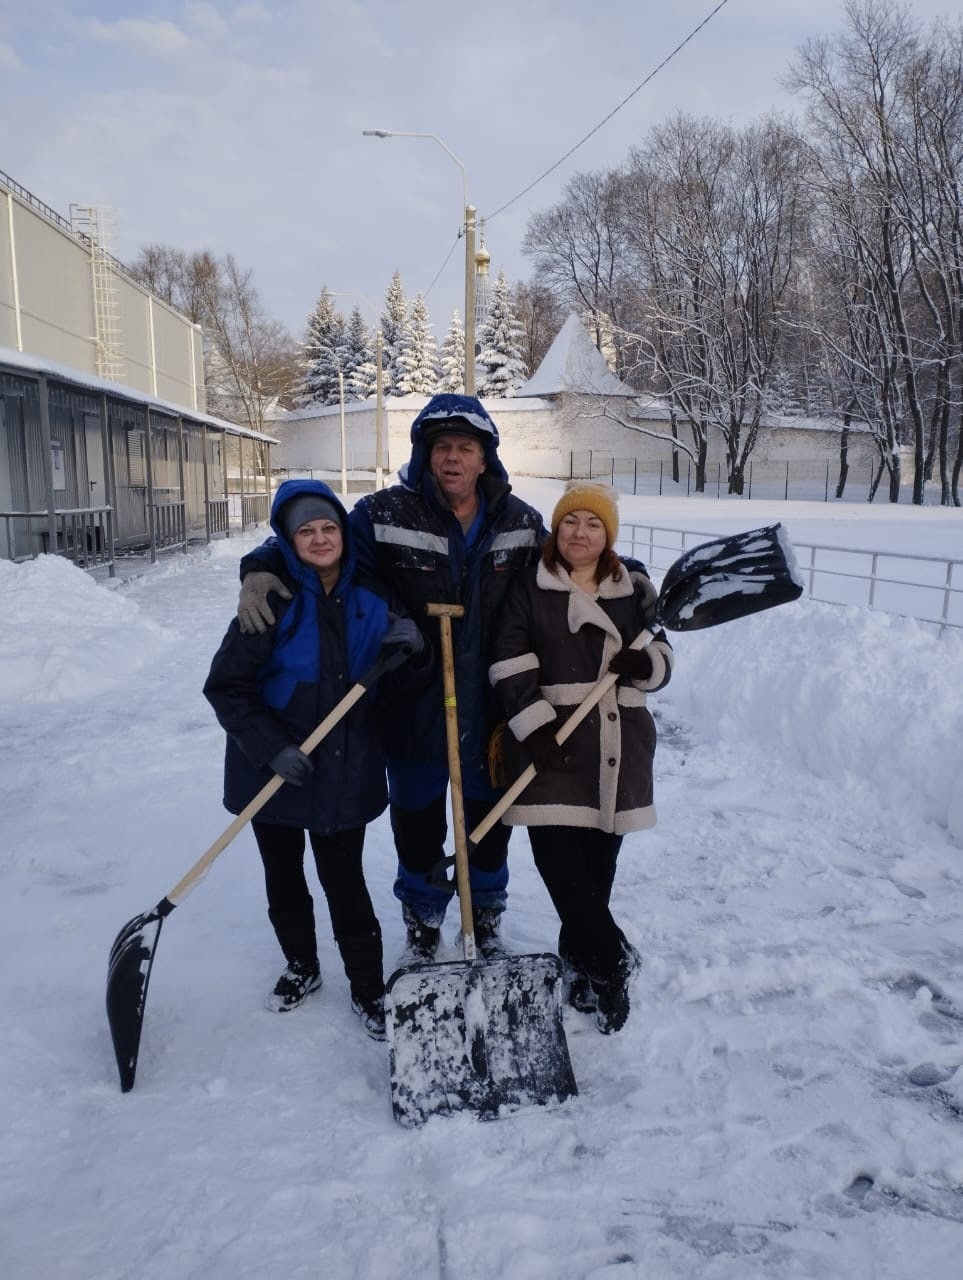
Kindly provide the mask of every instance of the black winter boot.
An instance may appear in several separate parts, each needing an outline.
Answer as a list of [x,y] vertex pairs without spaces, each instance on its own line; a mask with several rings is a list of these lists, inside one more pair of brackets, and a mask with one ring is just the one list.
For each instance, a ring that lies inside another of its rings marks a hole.
[[269,1009],[280,1012],[291,1010],[301,1004],[308,994],[320,988],[322,982],[318,962],[313,902],[309,901],[304,907],[285,911],[268,910],[268,915],[288,964],[266,1002]]
[[627,1021],[630,1009],[629,992],[623,984],[612,983],[604,986],[594,985],[597,997],[596,1016],[597,1027],[602,1034],[610,1034],[620,1031]]
[[403,904],[403,919],[407,929],[406,948],[406,957],[418,962],[433,962],[440,939],[440,929],[421,922],[408,905]]
[[575,957],[564,928],[559,933],[558,951],[563,964],[563,977],[567,1002],[574,1009],[583,1013],[593,1013],[597,1006],[597,997],[583,962]]
[[623,935],[622,942],[626,975],[626,980],[629,984],[637,977],[643,966],[643,958],[640,952]]
[[386,1038],[386,1024],[383,995],[352,990],[351,1003],[352,1010],[359,1016],[363,1029],[373,1039],[383,1042]]
[[596,1010],[598,1003],[598,999],[588,974],[581,970],[573,969],[567,971],[568,988],[567,993],[567,999],[570,1006],[579,1012],[590,1013]]
[[308,965],[295,961],[288,964],[267,1000],[267,1006],[271,1011],[280,1012],[289,1011],[299,1006],[310,993],[320,988],[322,983],[318,962]]
[[620,1031],[627,1021],[630,1009],[629,984],[632,976],[628,959],[624,956],[615,973],[611,977],[601,980],[592,977],[591,986],[597,998],[596,1015],[597,1028],[604,1034],[611,1034]]
[[474,926],[474,934],[477,951],[485,959],[491,959],[506,954],[506,949],[500,934],[501,911],[493,908],[481,908],[473,910]]

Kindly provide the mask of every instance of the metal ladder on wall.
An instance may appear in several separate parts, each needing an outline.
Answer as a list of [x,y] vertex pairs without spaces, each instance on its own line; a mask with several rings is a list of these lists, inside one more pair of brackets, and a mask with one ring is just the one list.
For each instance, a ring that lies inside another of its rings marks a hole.
[[125,376],[125,364],[123,352],[123,334],[111,250],[113,234],[113,211],[107,206],[71,204],[70,209],[72,230],[90,247],[95,326],[96,370],[99,377],[114,381],[122,381]]

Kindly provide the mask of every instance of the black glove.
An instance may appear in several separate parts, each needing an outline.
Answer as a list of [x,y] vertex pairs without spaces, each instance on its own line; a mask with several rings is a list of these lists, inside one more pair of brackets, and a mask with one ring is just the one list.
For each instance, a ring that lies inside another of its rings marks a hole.
[[557,720],[535,729],[524,741],[524,745],[528,750],[537,771],[558,770],[566,768],[570,758],[554,737],[558,727]]
[[243,578],[238,604],[237,616],[241,632],[245,634],[262,634],[275,623],[275,617],[268,603],[268,594],[273,592],[283,599],[291,599],[291,593],[279,577],[269,571],[252,571]]
[[425,640],[420,630],[414,620],[408,617],[398,617],[389,613],[390,625],[382,640],[382,647],[395,646],[406,646],[412,655],[419,653],[425,648]]
[[271,759],[269,767],[286,782],[296,786],[302,786],[314,771],[314,767],[310,759],[297,746],[289,745],[284,748]]
[[644,650],[637,650],[626,647],[622,649],[614,655],[610,662],[608,670],[613,673],[641,681],[649,679],[653,673],[653,664],[650,655]]

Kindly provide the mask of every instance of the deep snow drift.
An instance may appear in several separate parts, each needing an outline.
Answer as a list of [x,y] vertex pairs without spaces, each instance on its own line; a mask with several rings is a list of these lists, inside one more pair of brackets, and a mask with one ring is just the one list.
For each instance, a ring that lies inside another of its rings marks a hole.
[[[466,1115],[403,1131],[390,1115],[385,1047],[365,1038],[351,1012],[319,890],[315,893],[325,987],[292,1016],[277,1017],[262,1004],[283,963],[266,920],[256,847],[244,831],[162,929],[152,976],[136,1088],[121,1095],[103,1010],[107,950],[120,925],[167,893],[230,820],[220,805],[222,735],[199,689],[236,600],[238,560],[253,536],[173,558],[142,577],[106,587],[57,558],[1,567],[0,687],[2,827],[0,846],[4,1051],[0,1065],[0,1257],[9,1280],[263,1280],[263,1276],[549,1280],[596,1278],[951,1280],[963,1249],[963,807],[958,779],[963,728],[963,634],[861,609],[803,601],[711,630],[676,636],[677,676],[652,703],[661,729],[655,779],[659,826],[626,839],[612,906],[645,958],[626,1031],[607,1039],[571,1010],[565,1024],[581,1096],[566,1105],[483,1124]],[[622,516],[699,529],[749,528],[782,517],[792,535],[869,546],[885,533],[906,550],[959,556],[961,513],[622,499]],[[507,939],[518,952],[552,949],[557,925],[521,830],[513,835]],[[387,817],[370,827],[365,861],[390,960],[402,947]],[[559,485],[521,482],[520,492],[549,512]]]

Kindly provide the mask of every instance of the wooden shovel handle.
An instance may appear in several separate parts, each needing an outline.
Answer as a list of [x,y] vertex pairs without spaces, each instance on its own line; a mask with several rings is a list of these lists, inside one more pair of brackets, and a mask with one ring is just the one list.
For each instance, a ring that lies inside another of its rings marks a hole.
[[459,745],[459,733],[451,618],[464,616],[463,606],[431,603],[426,606],[427,615],[439,618],[441,643],[447,750],[451,791],[452,820],[454,835],[456,883],[459,901],[463,947],[466,960],[475,960],[474,924],[472,911],[467,840],[465,823],[463,789]]
[[[173,907],[178,905],[199,882],[215,860],[284,783],[284,779],[275,774],[236,817],[167,895],[166,900]],[[379,657],[302,743],[299,749],[308,756],[323,739],[383,674],[397,666],[406,659],[411,650],[406,646],[400,646],[388,655]]]

